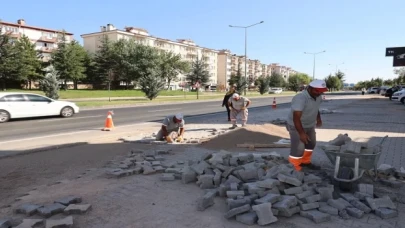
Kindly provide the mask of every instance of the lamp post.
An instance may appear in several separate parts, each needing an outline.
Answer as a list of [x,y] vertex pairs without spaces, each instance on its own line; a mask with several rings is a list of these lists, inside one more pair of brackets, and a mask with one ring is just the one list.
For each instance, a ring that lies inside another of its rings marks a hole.
[[[229,27],[236,28],[243,28],[245,31],[245,65],[244,63],[245,67],[245,79],[248,84],[247,73],[247,29],[256,25],[264,23],[264,21],[260,21],[260,22],[253,24],[252,24],[248,26],[239,26],[229,25]],[[244,95],[246,95],[247,86],[244,91]]]
[[323,51],[314,53],[306,52],[304,52],[304,54],[308,54],[313,55],[313,80],[315,79],[315,75],[316,59],[316,55],[319,54],[326,52],[326,50]]
[[331,66],[335,66],[335,73],[339,72],[338,71],[338,67],[339,65],[343,65],[344,63],[343,61],[342,63],[333,65],[332,64],[328,64]]

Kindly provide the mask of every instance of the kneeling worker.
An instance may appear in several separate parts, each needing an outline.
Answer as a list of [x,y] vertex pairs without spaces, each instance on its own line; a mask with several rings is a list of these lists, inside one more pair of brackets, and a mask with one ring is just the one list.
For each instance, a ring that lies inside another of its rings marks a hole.
[[172,115],[165,117],[161,128],[157,134],[156,139],[160,141],[165,140],[170,143],[174,140],[177,142],[182,142],[183,140],[184,128],[185,121],[184,123],[183,115],[181,114],[175,114],[177,115]]
[[248,107],[251,103],[251,102],[248,98],[238,95],[240,94],[234,93],[228,102],[231,110],[231,121],[232,125],[231,129],[235,129],[237,127],[236,122],[237,124],[237,118],[238,114],[241,114],[242,126],[243,127],[245,126],[248,119]]
[[322,80],[314,80],[309,85],[307,89],[300,93],[294,96],[291,102],[291,109],[287,121],[287,130],[289,131],[291,142],[291,149],[289,157],[289,162],[294,165],[295,169],[299,171],[304,167],[315,169],[321,168],[311,163],[312,153],[316,145],[316,136],[315,127],[322,127],[322,122],[319,110],[320,105],[322,101],[321,94],[327,91],[326,83]]

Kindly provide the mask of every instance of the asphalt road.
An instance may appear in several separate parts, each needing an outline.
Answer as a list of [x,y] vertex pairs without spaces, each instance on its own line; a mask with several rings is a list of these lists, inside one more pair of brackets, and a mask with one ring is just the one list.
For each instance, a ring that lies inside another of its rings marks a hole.
[[[24,120],[14,120],[0,125],[0,142],[36,137],[79,131],[99,129],[103,128],[107,112],[112,108],[107,109],[85,110],[71,118],[61,118],[57,117],[45,118],[39,118]],[[216,115],[220,118],[227,119],[225,107],[221,107],[221,101],[206,101],[208,102],[185,103],[150,106],[125,107],[111,109],[114,111],[113,120],[115,126],[129,125],[144,122],[161,121],[167,115],[178,113],[183,113],[187,122],[187,118],[196,118],[206,114]],[[258,108],[270,108],[273,99],[269,97],[265,98],[251,98],[252,104],[250,108],[251,112]],[[292,96],[285,97],[276,97],[278,107],[286,107],[291,102]],[[335,94],[338,95],[345,95],[343,94]]]

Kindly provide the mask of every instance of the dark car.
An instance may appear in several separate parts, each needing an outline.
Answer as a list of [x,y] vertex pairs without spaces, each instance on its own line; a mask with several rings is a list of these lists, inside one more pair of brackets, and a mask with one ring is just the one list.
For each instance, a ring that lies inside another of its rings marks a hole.
[[394,93],[398,91],[398,88],[396,87],[390,87],[392,88],[387,89],[385,93],[385,97],[389,97],[390,101],[393,94]]

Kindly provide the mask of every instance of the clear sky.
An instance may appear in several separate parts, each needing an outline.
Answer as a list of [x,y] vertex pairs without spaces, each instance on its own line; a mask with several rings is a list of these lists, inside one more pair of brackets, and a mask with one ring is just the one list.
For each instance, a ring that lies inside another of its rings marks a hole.
[[28,25],[57,29],[64,29],[75,34],[75,38],[82,43],[81,34],[99,31],[100,26],[110,23],[121,29],[126,26],[140,27],[148,30],[151,35],[169,39],[188,38],[194,40],[198,45],[215,49],[228,49],[237,54],[244,54],[244,29],[229,28],[229,24],[245,26],[264,20],[263,24],[248,29],[248,58],[258,59],[264,63],[279,63],[312,76],[313,57],[302,52],[315,52],[326,50],[326,52],[317,56],[316,78],[322,78],[335,71],[335,64],[345,63],[338,68],[347,74],[347,82],[356,82],[374,77],[393,78],[392,57],[385,57],[385,47],[405,47],[405,0],[264,0],[207,0],[201,1],[179,0],[126,0],[104,1],[87,0],[55,1],[45,0],[39,1],[21,0],[16,2],[6,1],[1,2],[1,19],[8,22],[13,22],[20,18],[25,19]]

